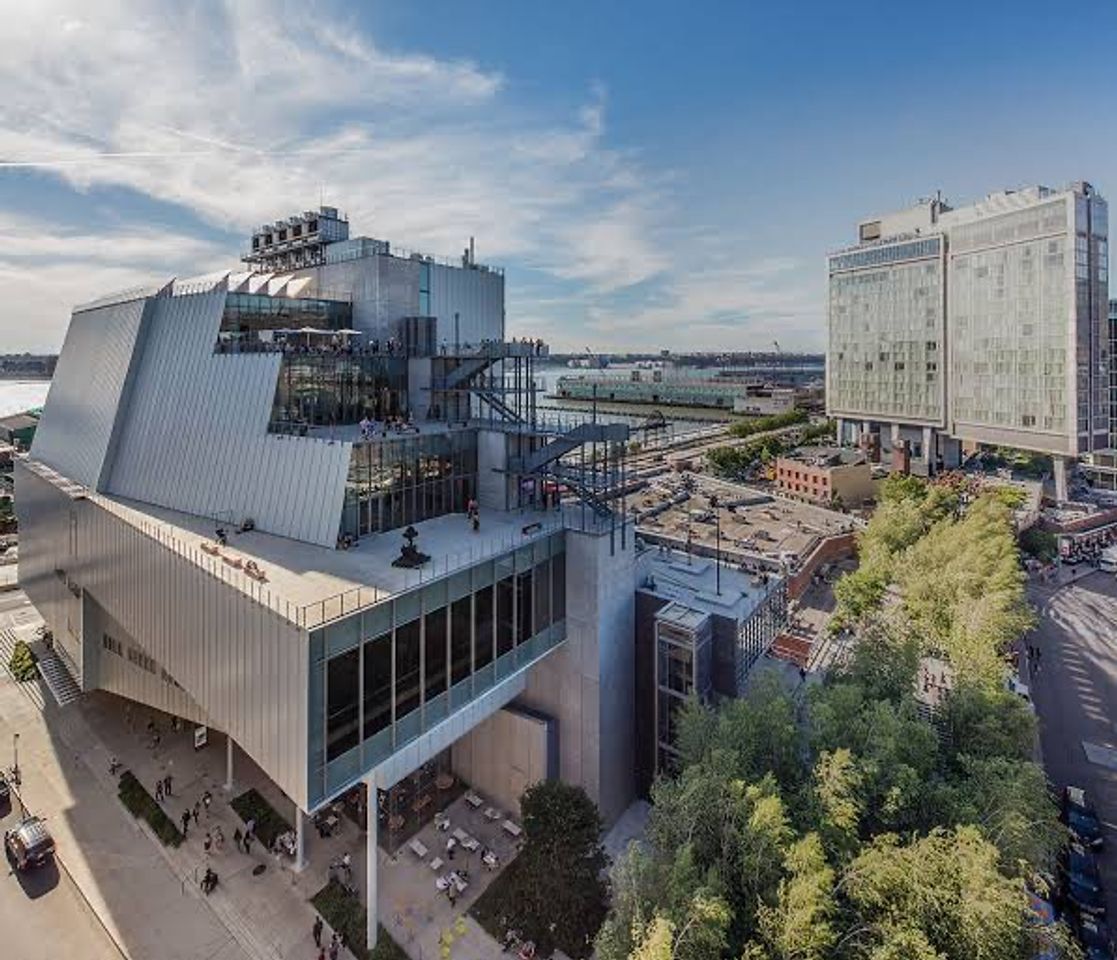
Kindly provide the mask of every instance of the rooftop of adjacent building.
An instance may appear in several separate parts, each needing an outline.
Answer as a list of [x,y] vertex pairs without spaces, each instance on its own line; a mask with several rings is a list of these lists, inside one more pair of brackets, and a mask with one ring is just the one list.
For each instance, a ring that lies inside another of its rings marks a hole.
[[1100,193],[1087,181],[1074,181],[1061,190],[1040,185],[991,192],[981,199],[965,206],[953,207],[938,193],[933,197],[923,198],[910,207],[860,220],[857,226],[858,242],[831,252],[840,253],[943,233],[955,226],[988,217],[996,216],[1049,200],[1061,194],[1100,198]]
[[720,565],[720,593],[718,564],[715,560],[664,547],[649,547],[637,557],[637,588],[669,601],[680,608],[688,608],[702,615],[716,615],[745,621],[782,580],[778,575],[768,572],[747,573],[723,560]]
[[815,446],[803,446],[783,454],[778,459],[791,461],[817,467],[851,466],[869,462],[863,451],[854,448],[820,445]]

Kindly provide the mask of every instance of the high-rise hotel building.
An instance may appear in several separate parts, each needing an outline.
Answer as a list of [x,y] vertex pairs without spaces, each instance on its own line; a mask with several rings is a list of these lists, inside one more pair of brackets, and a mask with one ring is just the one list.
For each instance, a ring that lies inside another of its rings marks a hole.
[[827,410],[839,422],[842,439],[863,438],[871,447],[888,426],[880,445],[897,447],[902,440],[924,470],[957,464],[962,442],[1002,445],[1054,455],[1061,487],[1067,460],[1108,446],[1107,204],[1088,183],[1080,182],[1060,191],[1039,187],[993,194],[970,206],[954,209],[936,197],[905,211],[860,222],[857,245],[829,256],[829,340],[827,360]]

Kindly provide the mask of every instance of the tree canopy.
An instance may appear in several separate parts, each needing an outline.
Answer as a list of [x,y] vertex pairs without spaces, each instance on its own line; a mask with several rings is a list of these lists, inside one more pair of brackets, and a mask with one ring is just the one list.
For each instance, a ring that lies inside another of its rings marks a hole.
[[[959,960],[1029,958],[1035,948],[1028,920],[1025,879],[1051,867],[1063,834],[1040,767],[1032,759],[1035,717],[1004,688],[1004,649],[1030,622],[1008,506],[991,494],[964,504],[956,490],[909,478],[892,478],[883,485],[881,506],[860,540],[861,568],[838,583],[839,611],[856,636],[852,657],[804,695],[793,698],[775,680],[755,682],[747,697],[711,707],[690,700],[677,717],[678,771],[654,783],[647,842],[623,855],[612,871],[612,907],[595,943],[600,960],[725,957],[746,960]],[[921,664],[931,655],[950,666],[954,689],[934,715],[917,697]]]

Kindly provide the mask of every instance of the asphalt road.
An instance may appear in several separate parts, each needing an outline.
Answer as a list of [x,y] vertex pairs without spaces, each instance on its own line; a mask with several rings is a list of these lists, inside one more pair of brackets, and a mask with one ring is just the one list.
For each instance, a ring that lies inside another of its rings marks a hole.
[[[60,956],[77,960],[121,960],[121,955],[66,874],[54,862],[24,874],[15,874],[4,857],[0,879],[0,955],[11,960],[57,960]],[[20,812],[18,802],[13,795],[12,803],[0,801],[0,824],[3,830],[10,829],[18,820]]]
[[[1111,574],[1096,572],[1055,590],[1033,585],[1032,598],[1041,611],[1040,622],[1028,641],[1040,649],[1039,670],[1032,676],[1031,693],[1039,715],[1043,762],[1049,778],[1058,789],[1069,784],[1085,788],[1106,828],[1106,847],[1100,859],[1108,897],[1109,917],[1117,917],[1117,694],[1117,579]],[[1102,763],[1092,762],[1086,755],[1085,743],[1114,750]]]

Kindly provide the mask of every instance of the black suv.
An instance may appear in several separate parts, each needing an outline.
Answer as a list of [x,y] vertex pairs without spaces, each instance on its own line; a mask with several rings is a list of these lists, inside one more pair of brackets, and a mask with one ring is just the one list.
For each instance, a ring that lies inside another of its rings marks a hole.
[[16,870],[21,872],[44,863],[51,858],[54,852],[54,842],[41,819],[32,816],[25,819],[12,829],[4,833],[4,842],[5,852],[10,862]]

